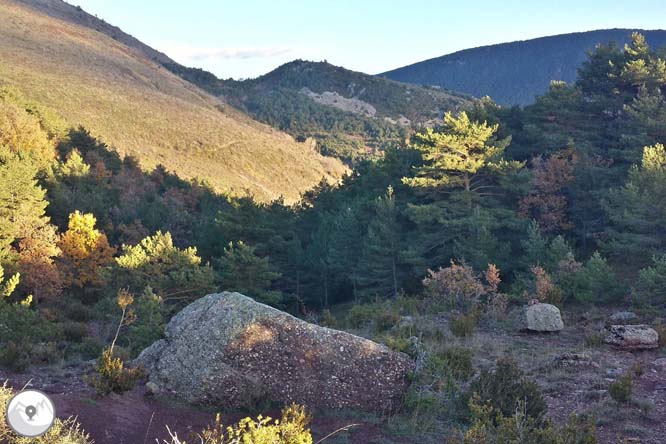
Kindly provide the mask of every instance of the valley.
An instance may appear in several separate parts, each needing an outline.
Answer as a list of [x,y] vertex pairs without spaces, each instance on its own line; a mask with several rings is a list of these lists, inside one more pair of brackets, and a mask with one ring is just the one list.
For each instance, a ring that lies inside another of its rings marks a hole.
[[[666,45],[662,30],[605,29],[474,48],[374,76],[331,63],[298,58],[313,48],[260,46],[303,34],[311,22],[298,21],[274,4],[208,3],[160,3],[162,15],[145,14],[148,3],[90,1],[80,7],[58,0],[0,0],[0,406],[30,387],[51,398],[55,409],[40,436],[23,436],[13,421],[29,424],[43,404],[25,405],[0,418],[0,444],[374,444],[552,444],[661,443],[666,429]],[[190,36],[201,45],[188,47],[197,68],[176,60],[89,12],[86,7],[123,17],[139,17],[162,37]],[[370,28],[351,26],[367,5],[349,11],[332,2],[317,21],[350,25],[333,39],[324,27],[309,36],[322,52],[330,41],[358,53],[376,43]],[[390,39],[422,3],[408,7],[372,9],[373,26],[391,23],[379,49],[362,56],[387,64],[419,52]],[[446,25],[424,30],[440,36],[484,19],[471,13],[449,16],[447,8],[431,6]],[[272,64],[278,67],[244,80],[225,79],[224,71]],[[413,27],[412,41],[439,50],[441,42]],[[531,25],[516,15],[516,28]],[[253,45],[233,47],[236,37]]]

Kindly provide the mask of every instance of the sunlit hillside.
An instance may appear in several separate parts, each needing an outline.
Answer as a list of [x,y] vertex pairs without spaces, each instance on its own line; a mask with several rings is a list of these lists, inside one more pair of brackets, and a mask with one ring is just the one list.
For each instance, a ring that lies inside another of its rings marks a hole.
[[[218,189],[242,194],[248,191],[263,201],[281,195],[294,201],[301,193],[325,177],[332,179],[339,177],[345,170],[338,161],[326,158],[313,151],[309,145],[297,143],[292,137],[261,124],[170,73],[138,49],[125,46],[128,36],[120,33],[115,37],[96,31],[92,25],[82,26],[75,19],[63,20],[68,10],[94,21],[82,11],[59,2],[33,2],[35,8],[18,1],[0,0],[0,83],[14,85],[27,97],[57,111],[73,126],[82,125],[121,152],[136,155],[147,169],[161,163],[185,178],[205,178]],[[57,6],[51,15],[43,12]]]

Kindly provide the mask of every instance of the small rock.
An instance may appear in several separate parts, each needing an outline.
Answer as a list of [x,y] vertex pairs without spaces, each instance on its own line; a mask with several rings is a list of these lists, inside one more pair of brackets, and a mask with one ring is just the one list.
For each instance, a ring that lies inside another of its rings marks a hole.
[[653,366],[660,370],[665,371],[666,371],[666,358],[660,358],[652,362]]
[[613,345],[625,350],[638,350],[653,349],[659,347],[658,340],[659,340],[658,333],[647,325],[641,324],[637,325],[614,325],[610,326],[608,335],[603,342]]
[[623,325],[633,323],[638,320],[638,316],[634,313],[629,311],[623,311],[621,312],[617,312],[610,316],[610,320],[612,324],[617,325]]
[[159,393],[159,388],[157,384],[151,381],[148,381],[145,386],[148,393],[151,394],[155,395],[155,394]]
[[519,311],[519,318],[517,321],[519,331],[552,332],[556,332],[562,330],[564,326],[559,309],[554,305],[542,303],[537,303],[523,307]]
[[620,376],[624,374],[625,373],[621,370],[623,369],[615,368],[607,368],[605,372],[606,376],[612,377],[615,378]]
[[571,368],[590,367],[597,368],[600,366],[593,361],[590,355],[586,353],[580,353],[569,352],[556,356],[554,359],[554,365],[560,367]]
[[415,326],[416,324],[413,316],[402,316],[399,321],[397,325],[398,328],[410,328]]

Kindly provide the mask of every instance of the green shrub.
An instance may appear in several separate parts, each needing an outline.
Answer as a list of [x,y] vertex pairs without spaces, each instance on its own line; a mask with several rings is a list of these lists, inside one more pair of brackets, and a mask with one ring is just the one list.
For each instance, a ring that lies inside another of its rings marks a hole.
[[32,346],[30,354],[30,360],[31,364],[44,365],[48,365],[60,362],[62,362],[64,358],[64,352],[57,342],[49,341],[51,342],[41,342]]
[[597,444],[595,423],[591,417],[572,415],[564,427],[559,428],[554,426],[550,420],[539,420],[527,415],[524,403],[519,403],[510,416],[504,416],[491,406],[479,404],[477,399],[473,399],[470,405],[472,416],[472,423],[470,428],[465,432],[448,440],[448,444],[516,444],[520,443],[531,444]]
[[32,349],[32,345],[26,341],[17,343],[12,341],[5,344],[0,350],[0,365],[16,372],[23,372],[31,365],[31,358],[30,354]]
[[115,355],[113,348],[107,348],[102,352],[102,356],[98,360],[96,368],[96,375],[87,378],[87,382],[101,395],[106,395],[113,392],[118,393],[123,393],[134,388],[137,380],[144,376],[144,371],[141,367],[135,368],[126,368],[123,360]]
[[452,316],[449,320],[449,327],[453,335],[460,337],[471,337],[474,333],[478,322],[477,317],[474,313],[464,315],[466,314],[457,314]]
[[614,271],[604,258],[596,251],[591,258],[586,262],[584,266],[576,275],[574,279],[574,285],[573,296],[580,302],[588,304],[606,303],[618,300],[621,295],[621,288]]
[[10,304],[0,300],[0,343],[13,342],[17,343],[21,342],[33,344],[40,342],[56,340],[60,338],[60,332],[57,325],[40,316],[39,312],[28,307],[18,304]]
[[472,360],[473,354],[472,350],[462,347],[453,346],[449,347],[446,347],[430,355],[430,360],[434,361],[446,372],[456,379],[461,380],[468,380],[474,373]]
[[81,322],[65,322],[62,329],[64,337],[67,341],[72,342],[79,343],[83,341],[83,339],[89,336],[89,331],[88,324]]
[[643,305],[663,305],[666,300],[666,255],[661,255],[652,257],[652,265],[640,270],[638,280],[635,287],[632,292],[632,297],[635,303]]
[[404,353],[408,355],[413,358],[416,358],[416,351],[412,343],[408,337],[400,335],[387,335],[376,338],[377,341],[385,344],[391,349],[398,352]]
[[125,339],[128,344],[132,357],[136,356],[143,350],[159,339],[163,337],[165,326],[165,311],[162,300],[159,296],[155,295],[150,288],[146,288],[143,293],[136,300],[133,305],[133,322],[127,327],[127,331]]
[[94,358],[100,356],[101,353],[104,347],[100,340],[96,338],[92,337],[85,337],[81,343],[75,344],[68,350],[68,356],[77,355],[84,360],[89,360]]
[[610,384],[609,389],[609,393],[612,398],[616,401],[620,403],[627,403],[631,398],[632,393],[633,389],[633,378],[631,374],[627,373],[621,377],[617,380]]
[[526,416],[538,422],[542,421],[547,410],[547,406],[537,384],[525,376],[514,360],[504,358],[497,361],[495,369],[491,370],[483,370],[478,377],[473,380],[465,396],[461,397],[461,411],[469,415],[468,406],[474,397],[478,398],[479,403],[490,406],[504,417],[511,417],[516,411],[517,406],[522,402]]
[[585,334],[584,339],[586,346],[591,347],[600,347],[604,342],[605,336],[601,333],[592,331]]
[[334,315],[333,315],[329,309],[324,309],[321,314],[321,325],[331,328],[334,328],[337,324],[337,320]]
[[[220,415],[217,415],[215,423],[192,438],[194,442],[206,444],[234,444],[238,443],[259,444],[312,444],[313,440],[308,426],[311,420],[311,416],[306,411],[304,407],[294,404],[282,410],[281,418],[276,420],[269,417],[258,416],[256,420],[248,417],[240,420],[237,425],[226,427],[221,422]],[[171,440],[168,444],[188,444],[179,439],[175,434],[171,434]]]
[[399,322],[402,316],[390,306],[385,303],[382,308],[375,314],[374,319],[374,325],[376,331],[385,331],[390,329],[396,326]]
[[354,304],[350,309],[347,315],[347,321],[349,325],[353,328],[361,328],[368,325],[373,321],[376,310],[376,306],[372,304]]
[[84,305],[80,302],[73,302],[67,306],[66,311],[66,317],[71,320],[77,322],[86,322],[90,320],[91,316],[90,309]]

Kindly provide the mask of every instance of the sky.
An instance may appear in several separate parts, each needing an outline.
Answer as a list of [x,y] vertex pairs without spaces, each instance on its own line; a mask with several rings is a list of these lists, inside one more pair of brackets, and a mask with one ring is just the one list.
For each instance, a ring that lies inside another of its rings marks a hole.
[[545,1],[491,0],[288,0],[68,0],[168,55],[181,64],[206,69],[221,78],[252,78],[266,73],[282,64],[295,59],[322,60],[354,70],[374,74],[467,48],[565,33],[607,28],[627,28],[658,29],[666,27],[666,0],[554,0]]

